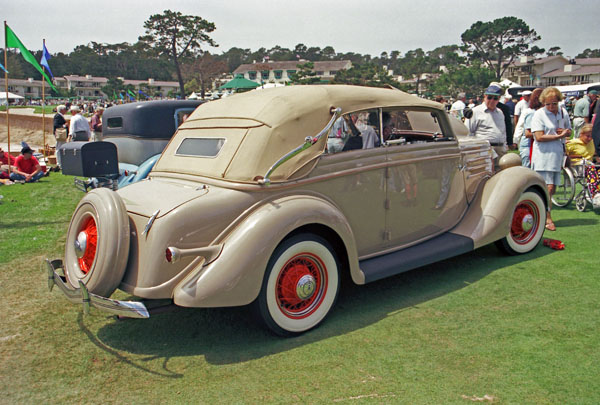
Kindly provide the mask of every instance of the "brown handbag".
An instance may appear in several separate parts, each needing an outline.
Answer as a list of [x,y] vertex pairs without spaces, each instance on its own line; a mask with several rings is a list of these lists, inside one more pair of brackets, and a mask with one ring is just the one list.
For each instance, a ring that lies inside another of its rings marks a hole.
[[67,138],[67,132],[66,128],[57,128],[55,131],[56,142],[66,142]]

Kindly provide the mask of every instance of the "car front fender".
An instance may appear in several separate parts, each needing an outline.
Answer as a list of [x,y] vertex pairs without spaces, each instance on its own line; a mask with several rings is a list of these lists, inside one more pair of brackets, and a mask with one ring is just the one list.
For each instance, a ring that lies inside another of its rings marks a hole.
[[452,233],[461,235],[471,238],[474,242],[474,247],[478,248],[505,237],[509,233],[515,205],[522,193],[529,189],[533,189],[541,195],[547,207],[550,201],[545,182],[539,174],[525,167],[510,167],[499,172],[493,176],[481,186],[463,218],[457,226],[451,230]]
[[[319,197],[307,195],[280,198],[256,207],[228,233],[213,242],[223,244],[223,251],[213,262],[190,273],[174,290],[173,298],[176,305],[191,307],[214,307],[246,305],[255,300],[261,288],[265,271],[269,260],[276,247],[291,233],[300,228],[308,226],[318,226],[313,229],[326,229],[333,231],[345,249],[352,278],[358,284],[364,284],[364,275],[358,266],[358,258],[353,233],[346,219],[335,205]],[[339,260],[344,262],[345,257]]]

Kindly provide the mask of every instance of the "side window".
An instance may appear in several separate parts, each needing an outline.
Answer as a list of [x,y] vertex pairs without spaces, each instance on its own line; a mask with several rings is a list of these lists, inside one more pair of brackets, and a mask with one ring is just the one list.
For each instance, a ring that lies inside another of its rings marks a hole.
[[359,149],[368,149],[381,146],[380,126],[379,121],[380,112],[378,108],[345,114],[336,121],[328,135],[327,148],[327,153],[332,154]]
[[122,128],[123,124],[123,117],[111,117],[107,119],[107,127],[110,128]]
[[175,117],[176,123],[176,128],[177,128],[184,122],[185,122],[194,110],[193,108],[183,108],[185,109],[180,109],[176,110]]
[[401,109],[386,109],[382,112],[383,134],[383,140],[388,145],[399,145],[428,142],[432,142],[440,138],[444,139],[439,121],[438,114],[436,111]]

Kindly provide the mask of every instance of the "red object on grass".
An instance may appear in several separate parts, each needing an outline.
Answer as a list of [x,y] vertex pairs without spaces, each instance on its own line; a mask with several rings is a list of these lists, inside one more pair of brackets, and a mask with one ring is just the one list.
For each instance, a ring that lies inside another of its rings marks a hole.
[[547,238],[546,237],[543,241],[543,245],[555,250],[563,250],[565,247],[564,243],[558,240],[551,239]]

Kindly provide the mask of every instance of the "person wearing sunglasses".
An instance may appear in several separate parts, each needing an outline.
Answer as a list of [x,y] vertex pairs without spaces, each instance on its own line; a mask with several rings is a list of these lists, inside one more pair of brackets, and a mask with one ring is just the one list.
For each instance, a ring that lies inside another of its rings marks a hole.
[[507,151],[507,134],[506,129],[505,116],[498,106],[502,90],[498,85],[491,85],[485,90],[483,103],[473,108],[471,117],[468,124],[469,130],[469,135],[488,140],[496,153],[495,162],[496,168],[498,168],[498,161]]
[[[544,107],[534,113],[531,124],[534,140],[531,162],[531,168],[544,178],[551,198],[557,188],[561,183],[561,173],[565,148],[565,139],[571,135],[571,125],[568,112],[558,104],[563,98],[562,94],[556,87],[548,87],[542,91],[539,99]],[[553,232],[556,228],[550,213],[551,204],[549,204],[545,228]]]

